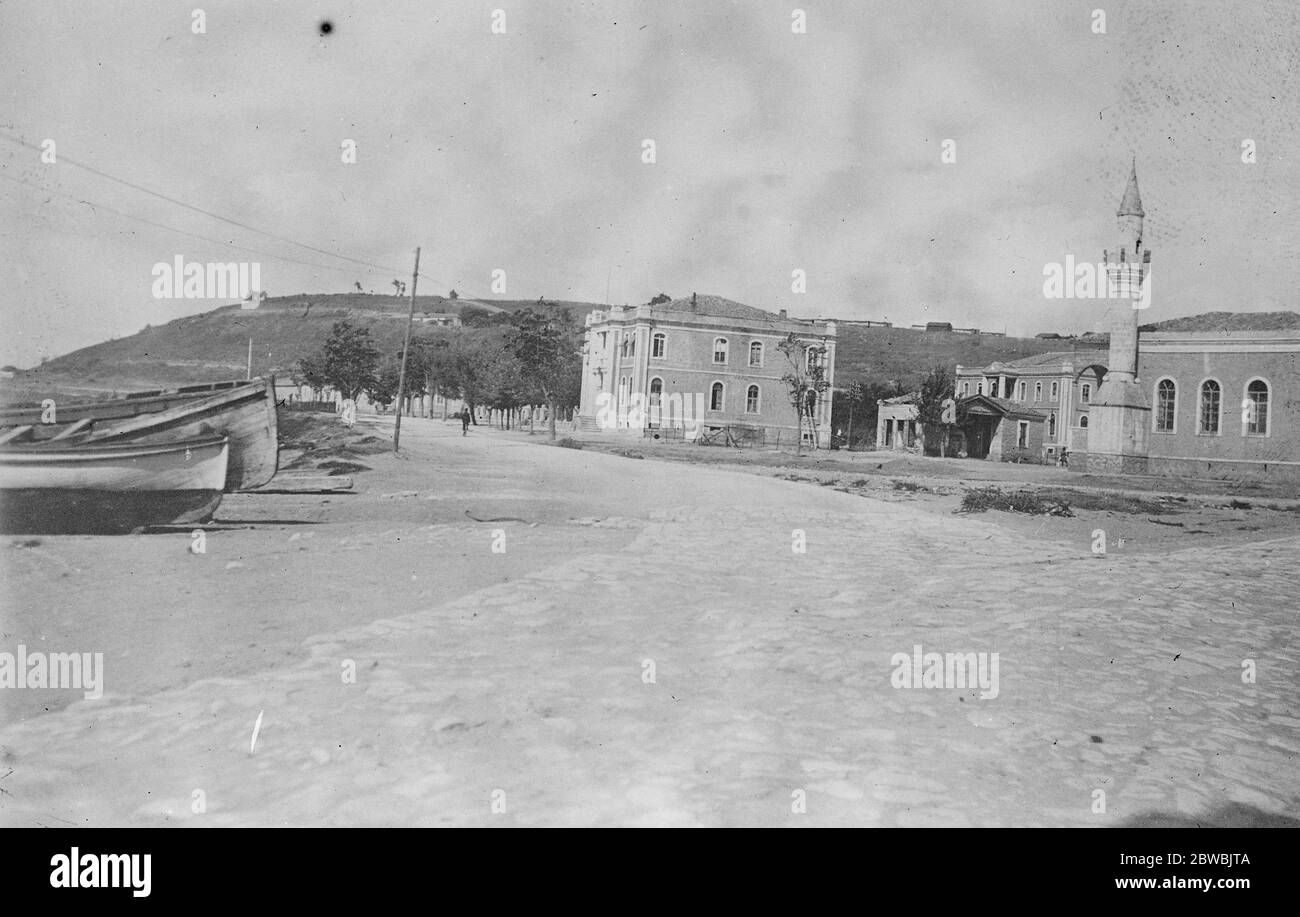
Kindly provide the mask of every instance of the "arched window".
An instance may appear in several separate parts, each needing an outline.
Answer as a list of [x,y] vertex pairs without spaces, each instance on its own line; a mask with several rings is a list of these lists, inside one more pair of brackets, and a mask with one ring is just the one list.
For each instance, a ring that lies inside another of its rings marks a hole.
[[1056,435],[1057,416],[1055,412],[1050,412],[1048,420],[1048,437],[1054,440]]
[[1080,428],[1084,429],[1088,428],[1088,415],[1084,414],[1080,415],[1079,426]]
[[1163,379],[1158,382],[1156,394],[1155,427],[1156,432],[1171,433],[1175,432],[1176,410],[1176,383],[1170,379]]
[[1042,398],[1042,382],[1036,382],[1035,387],[1034,402],[1041,402]]
[[719,337],[714,340],[713,363],[718,364],[727,364],[728,343],[726,338]]
[[724,386],[722,382],[714,382],[711,387],[710,400],[710,410],[716,411],[720,411],[724,410]]
[[656,428],[661,425],[662,417],[662,406],[663,380],[657,377],[651,379],[649,386],[648,411],[648,425]]
[[983,395],[984,391],[984,385],[983,381],[977,383],[977,395]]
[[1246,396],[1243,402],[1243,414],[1244,432],[1248,435],[1267,435],[1269,430],[1269,386],[1264,380],[1256,379],[1249,383],[1246,390]]
[[750,385],[747,390],[746,401],[746,413],[755,414],[759,413],[760,407],[760,390],[758,385]]
[[1058,387],[1059,383],[1054,380],[1051,384],[1051,388],[1050,399],[1053,401],[1057,401],[1059,392]]
[[666,353],[666,337],[665,333],[660,332],[654,334],[652,338],[652,358],[664,358]]
[[1085,404],[1090,403],[1091,388],[1091,384],[1087,383],[1083,383],[1081,387],[1081,402]]
[[749,347],[749,366],[763,366],[763,343],[754,340]]
[[1027,400],[1027,382],[1023,381],[1018,383],[1017,396],[1017,400],[1024,402]]
[[1213,379],[1202,382],[1200,394],[1199,432],[1203,434],[1218,434],[1220,430],[1221,398],[1221,385]]
[[962,392],[963,396],[968,396],[970,393],[970,381],[964,381],[962,385]]

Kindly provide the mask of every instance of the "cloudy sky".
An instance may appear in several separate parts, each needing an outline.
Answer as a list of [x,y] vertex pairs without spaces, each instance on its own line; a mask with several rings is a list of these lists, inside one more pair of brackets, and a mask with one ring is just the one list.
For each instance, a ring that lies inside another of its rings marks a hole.
[[[643,302],[656,293],[708,292],[802,316],[937,321],[1025,334],[1105,328],[1107,303],[1043,298],[1044,264],[1093,259],[1116,244],[1114,213],[1135,154],[1154,262],[1152,320],[1206,312],[1295,309],[1300,267],[1300,5],[1293,2],[864,2],[801,0],[807,33],[792,31],[793,2],[470,2],[211,2],[202,35],[193,33],[192,3],[20,1],[0,4],[0,284],[0,362],[20,365],[218,305],[211,301],[154,299],[151,269],[156,262],[257,260],[269,294],[391,288],[393,277],[408,279],[414,246],[423,246],[421,291],[490,297],[492,270],[505,270],[508,297]],[[110,175],[269,233],[237,227],[110,180]],[[42,164],[39,147],[54,139],[58,162]],[[807,292],[791,292],[793,269],[806,271]],[[356,163],[342,162],[343,141],[356,141]],[[955,163],[941,162],[944,140],[954,140]],[[1094,32],[1095,7],[1105,9],[1105,34]],[[655,163],[643,163],[644,140],[655,141]],[[1255,163],[1242,162],[1243,141],[1254,141]],[[494,10],[504,11],[505,34],[493,33]]]

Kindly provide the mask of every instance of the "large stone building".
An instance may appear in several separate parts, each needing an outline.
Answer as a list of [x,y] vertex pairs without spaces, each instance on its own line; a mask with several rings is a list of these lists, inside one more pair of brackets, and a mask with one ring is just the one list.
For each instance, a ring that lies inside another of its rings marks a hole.
[[1300,480],[1300,333],[1294,329],[1274,331],[1161,332],[1138,334],[1138,314],[1148,298],[1141,288],[1149,272],[1150,250],[1142,248],[1143,212],[1134,169],[1119,210],[1120,250],[1104,253],[1110,284],[1122,297],[1113,310],[1107,369],[1092,407],[1093,422],[1087,435],[1085,468],[1091,472],[1145,473]]
[[[1245,477],[1300,481],[1300,329],[1272,331],[1246,331],[1141,333],[1138,343],[1138,379],[1148,404],[1145,450],[1128,458],[1128,469],[1152,473],[1232,478]],[[1089,454],[1089,468],[1106,468],[1105,460],[1094,465]]]
[[[1011,441],[1010,429],[1000,426],[1008,411],[1036,412],[1042,415],[1041,460],[1051,462],[1071,452],[1070,467],[1098,473],[1136,473],[1300,480],[1300,329],[1232,331],[1226,319],[1222,330],[1191,332],[1139,332],[1138,318],[1149,301],[1151,250],[1143,247],[1144,213],[1134,167],[1117,212],[1119,247],[1103,253],[1111,314],[1108,352],[1077,351],[1053,353],[982,367],[956,367],[957,393],[965,409],[976,396],[986,398],[986,435],[968,421],[963,442],[972,457],[1022,457],[1026,450],[984,449],[984,442]],[[1018,427],[1033,420],[1032,412],[1013,418]],[[1023,442],[1031,445],[1036,437],[1032,430]]]
[[[801,321],[712,295],[693,296],[662,303],[617,307],[587,315],[578,428],[582,430],[621,430],[667,436],[731,437],[735,440],[773,445],[797,442],[800,425],[784,375],[793,372],[807,375],[811,361],[821,361],[826,383],[834,384],[836,333],[834,321]],[[817,445],[830,445],[830,388],[813,403]],[[798,343],[797,368],[779,347],[792,334]],[[804,442],[814,438],[805,425]]]
[[[1010,362],[996,362],[984,367],[956,366],[956,393],[962,399],[983,395],[997,402],[1006,402],[1009,409],[1021,413],[1017,421],[1040,419],[1044,429],[1029,437],[1042,443],[1041,451],[1033,460],[1054,463],[1065,453],[1078,450],[1086,441],[1092,403],[1107,369],[1097,361],[1106,357],[1103,351],[1081,350],[1045,353]],[[990,430],[987,435],[971,435],[968,448],[972,457],[992,457],[982,447],[1001,438],[998,430]]]

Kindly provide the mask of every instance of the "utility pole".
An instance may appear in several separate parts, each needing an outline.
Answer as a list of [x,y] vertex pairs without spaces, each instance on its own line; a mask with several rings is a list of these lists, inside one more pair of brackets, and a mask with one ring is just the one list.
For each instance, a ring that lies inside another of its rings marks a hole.
[[399,374],[399,382],[396,397],[396,412],[393,445],[394,452],[398,451],[399,447],[400,431],[404,393],[405,378],[412,330],[420,254],[420,247],[415,249],[415,259],[411,287],[410,304],[404,344]]

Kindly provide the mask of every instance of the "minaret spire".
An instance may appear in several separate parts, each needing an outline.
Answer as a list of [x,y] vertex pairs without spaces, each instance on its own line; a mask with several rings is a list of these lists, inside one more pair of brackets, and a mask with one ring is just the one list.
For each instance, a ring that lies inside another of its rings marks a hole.
[[1126,189],[1116,215],[1121,216],[1134,216],[1141,217],[1145,216],[1139,192],[1136,171],[1136,160],[1134,155],[1131,170]]

